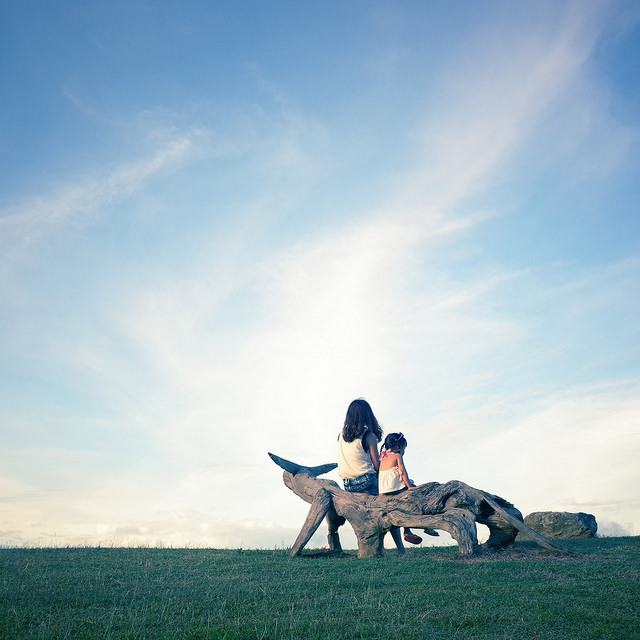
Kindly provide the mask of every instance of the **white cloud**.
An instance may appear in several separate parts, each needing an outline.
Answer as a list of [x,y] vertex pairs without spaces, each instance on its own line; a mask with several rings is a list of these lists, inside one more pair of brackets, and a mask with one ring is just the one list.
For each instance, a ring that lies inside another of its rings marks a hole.
[[505,169],[505,162],[531,135],[550,112],[584,81],[584,66],[598,35],[597,28],[598,11],[581,6],[574,11],[567,10],[558,20],[559,24],[546,24],[538,31],[529,24],[526,33],[511,24],[496,25],[492,40],[470,41],[464,52],[464,58],[445,68],[436,86],[439,104],[443,105],[441,114],[433,106],[429,111],[431,115],[420,131],[423,151],[423,162],[406,183],[403,191],[408,200],[414,202],[427,200],[437,208],[449,207],[488,186],[496,179],[495,169]]
[[95,212],[106,205],[129,196],[167,168],[185,160],[192,151],[196,133],[173,137],[166,141],[149,156],[135,162],[123,163],[104,175],[85,178],[63,186],[56,192],[46,197],[38,197],[20,206],[4,212],[0,219],[0,234],[3,257],[2,270],[5,276],[28,248],[61,224],[68,224]]
[[75,215],[90,212],[114,199],[128,196],[146,181],[167,167],[184,159],[192,147],[192,140],[190,136],[184,136],[170,141],[152,155],[135,163],[124,164],[102,177],[87,179],[79,184],[66,186],[51,198],[36,200],[20,208],[16,211],[11,211],[2,218],[2,225],[8,227],[19,227],[23,233],[28,228],[36,229],[61,222]]
[[493,423],[478,419],[478,412],[470,412],[453,419],[453,415],[438,416],[408,434],[412,451],[408,451],[411,473],[422,481],[458,479],[501,496],[513,502],[525,515],[533,511],[590,511],[600,520],[637,521],[637,460],[640,453],[640,409],[638,380],[630,380],[618,385],[567,389],[562,393],[535,399],[528,407],[519,407],[525,417],[515,422],[509,409],[495,414]]

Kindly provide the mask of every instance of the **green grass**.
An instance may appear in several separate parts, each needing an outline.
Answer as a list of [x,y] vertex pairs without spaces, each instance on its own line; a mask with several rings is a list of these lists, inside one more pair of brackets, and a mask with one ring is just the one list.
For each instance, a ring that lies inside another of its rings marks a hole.
[[282,639],[459,639],[640,639],[640,537],[571,541],[568,545],[580,555],[559,557],[523,541],[505,552],[468,559],[457,557],[455,548],[414,548],[403,558],[390,551],[386,558],[361,560],[350,554],[340,557],[310,552],[291,560],[285,550],[270,551],[94,548],[68,549],[0,549],[0,639],[56,638],[155,639],[245,638]]

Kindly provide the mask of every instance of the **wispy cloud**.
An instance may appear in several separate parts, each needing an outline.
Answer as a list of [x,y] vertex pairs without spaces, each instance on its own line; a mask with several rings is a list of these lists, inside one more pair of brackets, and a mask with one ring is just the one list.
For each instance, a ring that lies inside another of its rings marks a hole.
[[545,121],[556,114],[559,104],[565,107],[573,92],[583,96],[587,61],[600,35],[599,22],[606,5],[586,7],[580,3],[554,14],[554,23],[549,22],[549,14],[540,11],[538,23],[517,24],[518,11],[510,15],[510,22],[494,24],[501,37],[488,41],[485,34],[477,34],[471,38],[461,57],[441,72],[429,97],[438,99],[426,109],[430,116],[418,131],[422,162],[404,181],[402,195],[408,203],[426,202],[439,210],[450,209],[499,180],[498,170],[508,173],[508,162],[517,150],[522,157],[522,145],[534,142],[535,133]]
[[532,511],[579,510],[589,507],[599,513],[609,506],[617,505],[620,516],[631,520],[638,501],[634,491],[635,461],[640,453],[640,433],[636,418],[640,411],[638,392],[640,381],[636,379],[594,387],[575,386],[548,392],[539,397],[522,397],[517,412],[508,406],[484,418],[476,409],[455,417],[450,411],[435,417],[413,434],[412,449],[408,454],[413,474],[443,480],[455,477],[499,494],[512,501],[526,514]]
[[75,183],[71,183],[61,186],[59,190],[49,196],[36,198],[16,208],[3,212],[0,218],[0,235],[3,253],[3,272],[7,270],[26,248],[32,245],[52,229],[96,212],[100,207],[130,196],[163,171],[185,160],[194,148],[194,134],[189,134],[173,138],[154,151],[150,156],[134,162],[123,163],[105,175],[80,179]]

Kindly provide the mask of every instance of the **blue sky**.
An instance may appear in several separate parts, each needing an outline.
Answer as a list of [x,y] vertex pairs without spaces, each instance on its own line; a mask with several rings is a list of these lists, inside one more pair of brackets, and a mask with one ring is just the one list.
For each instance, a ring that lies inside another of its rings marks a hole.
[[[386,432],[403,431],[409,441],[405,464],[416,482],[459,480],[510,499],[521,511],[584,511],[595,514],[603,534],[639,534],[640,316],[640,10],[634,1],[504,2],[112,2],[70,0],[57,7],[48,2],[6,3],[0,25],[2,100],[0,104],[0,523],[0,545],[134,544],[272,548],[292,544],[308,508],[284,486],[266,451],[313,466],[335,460],[335,439],[351,399],[367,397]],[[322,527],[312,542],[324,544]]]

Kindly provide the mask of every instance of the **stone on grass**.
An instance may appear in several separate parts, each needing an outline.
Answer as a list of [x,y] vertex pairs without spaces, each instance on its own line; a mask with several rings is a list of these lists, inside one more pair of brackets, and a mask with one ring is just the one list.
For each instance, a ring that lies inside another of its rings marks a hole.
[[563,512],[535,512],[525,516],[524,521],[528,526],[549,538],[554,539],[562,539],[591,538],[595,537],[597,530],[597,523],[595,517],[591,514],[581,512],[577,513]]

